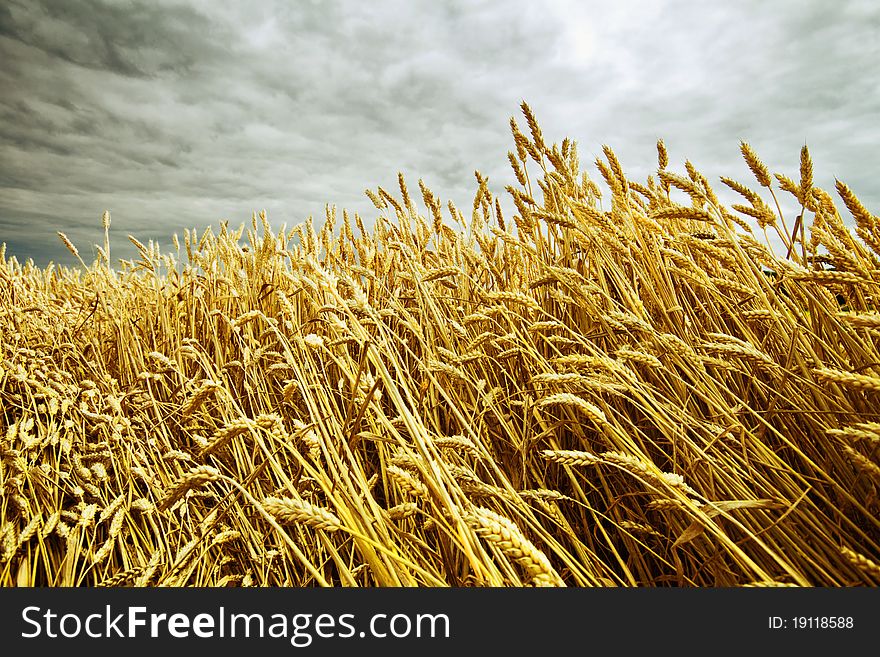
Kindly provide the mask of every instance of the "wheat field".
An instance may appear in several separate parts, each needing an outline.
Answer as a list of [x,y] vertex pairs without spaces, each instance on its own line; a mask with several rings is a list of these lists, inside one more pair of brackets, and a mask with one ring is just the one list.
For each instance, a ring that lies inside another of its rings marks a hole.
[[502,192],[516,210],[508,217],[481,172],[472,209],[444,203],[421,181],[415,198],[400,175],[399,190],[368,190],[377,212],[374,223],[328,207],[324,222],[272,227],[264,211],[239,229],[185,230],[170,254],[134,239],[140,258],[111,264],[109,212],[103,215],[104,241],[92,263],[60,232],[80,267],[25,265],[2,251],[0,296],[0,580],[3,586],[681,586],[874,586],[880,584],[880,224],[843,181],[831,193],[815,186],[809,151],[801,150],[798,179],[771,173],[747,143],[739,145],[755,181],[720,180],[741,202],[723,206],[709,182],[689,161],[675,174],[661,140],[656,171],[642,183],[629,180],[611,147],[584,173],[573,141],[549,145],[525,102],[522,122],[512,118],[509,162],[518,183]]

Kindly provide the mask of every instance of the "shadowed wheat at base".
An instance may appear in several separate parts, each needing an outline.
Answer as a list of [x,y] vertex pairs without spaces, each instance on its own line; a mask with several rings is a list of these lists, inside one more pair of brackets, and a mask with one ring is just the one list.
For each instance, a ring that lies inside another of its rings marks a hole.
[[474,203],[466,209],[441,201],[420,179],[417,198],[400,174],[397,190],[367,190],[377,213],[368,219],[328,206],[323,220],[273,228],[264,211],[236,230],[227,225],[175,235],[173,255],[131,237],[138,258],[111,263],[111,216],[104,212],[95,262],[62,231],[58,235],[79,266],[39,268],[0,251],[0,487],[0,578],[4,586],[868,586],[880,585],[880,221],[841,180],[831,194],[815,186],[809,150],[803,148],[793,175],[771,172],[748,143],[738,145],[757,186],[723,177],[721,181],[739,200],[727,207],[691,161],[674,171],[666,143],[658,142],[658,168],[644,181],[630,180],[612,148],[603,146],[595,180],[581,168],[576,142],[548,143],[531,109],[523,103],[524,127],[511,118],[513,144],[507,158],[518,184],[506,188],[513,212],[478,170]]

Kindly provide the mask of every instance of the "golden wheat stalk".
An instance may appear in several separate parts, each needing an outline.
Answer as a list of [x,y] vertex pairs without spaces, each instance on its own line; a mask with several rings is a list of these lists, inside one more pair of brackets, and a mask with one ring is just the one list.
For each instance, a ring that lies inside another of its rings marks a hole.
[[240,418],[226,424],[223,428],[216,432],[214,436],[202,449],[200,453],[201,457],[211,454],[223,447],[232,439],[241,434],[250,431],[254,425],[253,421],[248,418]]
[[539,403],[539,407],[544,407],[556,405],[573,408],[579,411],[598,425],[607,425],[608,423],[606,416],[602,410],[578,396],[570,393],[557,393],[542,399]]
[[878,481],[880,481],[880,467],[870,459],[848,445],[843,445],[843,449],[847,457],[856,468],[866,473]]
[[464,517],[469,526],[480,536],[499,549],[502,553],[522,566],[529,577],[529,582],[537,586],[564,586],[564,583],[544,553],[537,549],[533,543],[526,538],[512,521],[489,509],[482,507],[476,507]]
[[846,547],[841,547],[840,552],[848,561],[860,570],[880,580],[880,563],[868,558],[864,555]]
[[145,572],[146,567],[137,566],[116,573],[96,584],[96,587],[105,588],[121,587],[127,584],[131,584],[141,575]]
[[208,483],[220,480],[222,476],[219,470],[211,466],[201,465],[191,470],[182,477],[169,488],[164,497],[157,506],[157,510],[161,512],[166,510],[185,495],[188,491],[202,486]]
[[541,454],[543,458],[561,464],[575,466],[591,466],[602,462],[602,458],[592,453],[584,451],[568,450],[543,450]]
[[393,481],[403,490],[418,497],[426,497],[428,494],[428,490],[425,484],[407,471],[396,465],[390,465],[386,467],[385,471],[389,478]]
[[832,368],[823,367],[812,370],[820,380],[827,381],[862,390],[873,392],[880,392],[880,377],[847,372]]
[[330,511],[301,499],[269,497],[262,501],[262,507],[282,524],[301,524],[330,533],[343,529],[343,525],[337,516]]

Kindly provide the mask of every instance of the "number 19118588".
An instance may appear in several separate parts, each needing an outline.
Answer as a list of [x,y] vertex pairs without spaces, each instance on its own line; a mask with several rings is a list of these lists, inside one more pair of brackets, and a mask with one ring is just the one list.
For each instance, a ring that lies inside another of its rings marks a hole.
[[854,617],[817,616],[798,616],[786,618],[775,616],[769,617],[768,626],[771,629],[852,629],[854,626]]

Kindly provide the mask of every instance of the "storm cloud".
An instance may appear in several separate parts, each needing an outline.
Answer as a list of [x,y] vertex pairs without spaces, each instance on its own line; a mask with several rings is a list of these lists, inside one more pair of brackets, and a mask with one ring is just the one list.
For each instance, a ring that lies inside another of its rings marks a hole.
[[115,257],[132,255],[125,235],[168,244],[172,233],[229,219],[236,226],[264,207],[275,225],[322,217],[327,202],[360,213],[368,224],[376,213],[362,191],[367,187],[395,188],[398,170],[414,185],[420,177],[440,196],[467,208],[475,190],[474,169],[486,173],[496,194],[513,180],[507,167],[508,121],[524,98],[535,109],[548,140],[575,139],[585,166],[609,143],[633,178],[645,178],[655,165],[655,141],[664,138],[675,169],[688,158],[714,182],[722,175],[753,183],[739,152],[739,140],[748,140],[772,170],[796,176],[800,146],[810,146],[818,185],[831,190],[835,176],[846,181],[873,212],[879,212],[878,159],[880,137],[880,13],[874,0],[710,3],[680,0],[605,2],[263,2],[51,0],[11,0],[0,5],[0,241],[21,260],[72,262],[54,232],[61,229],[88,255],[90,245],[101,242],[100,215],[110,209]]

